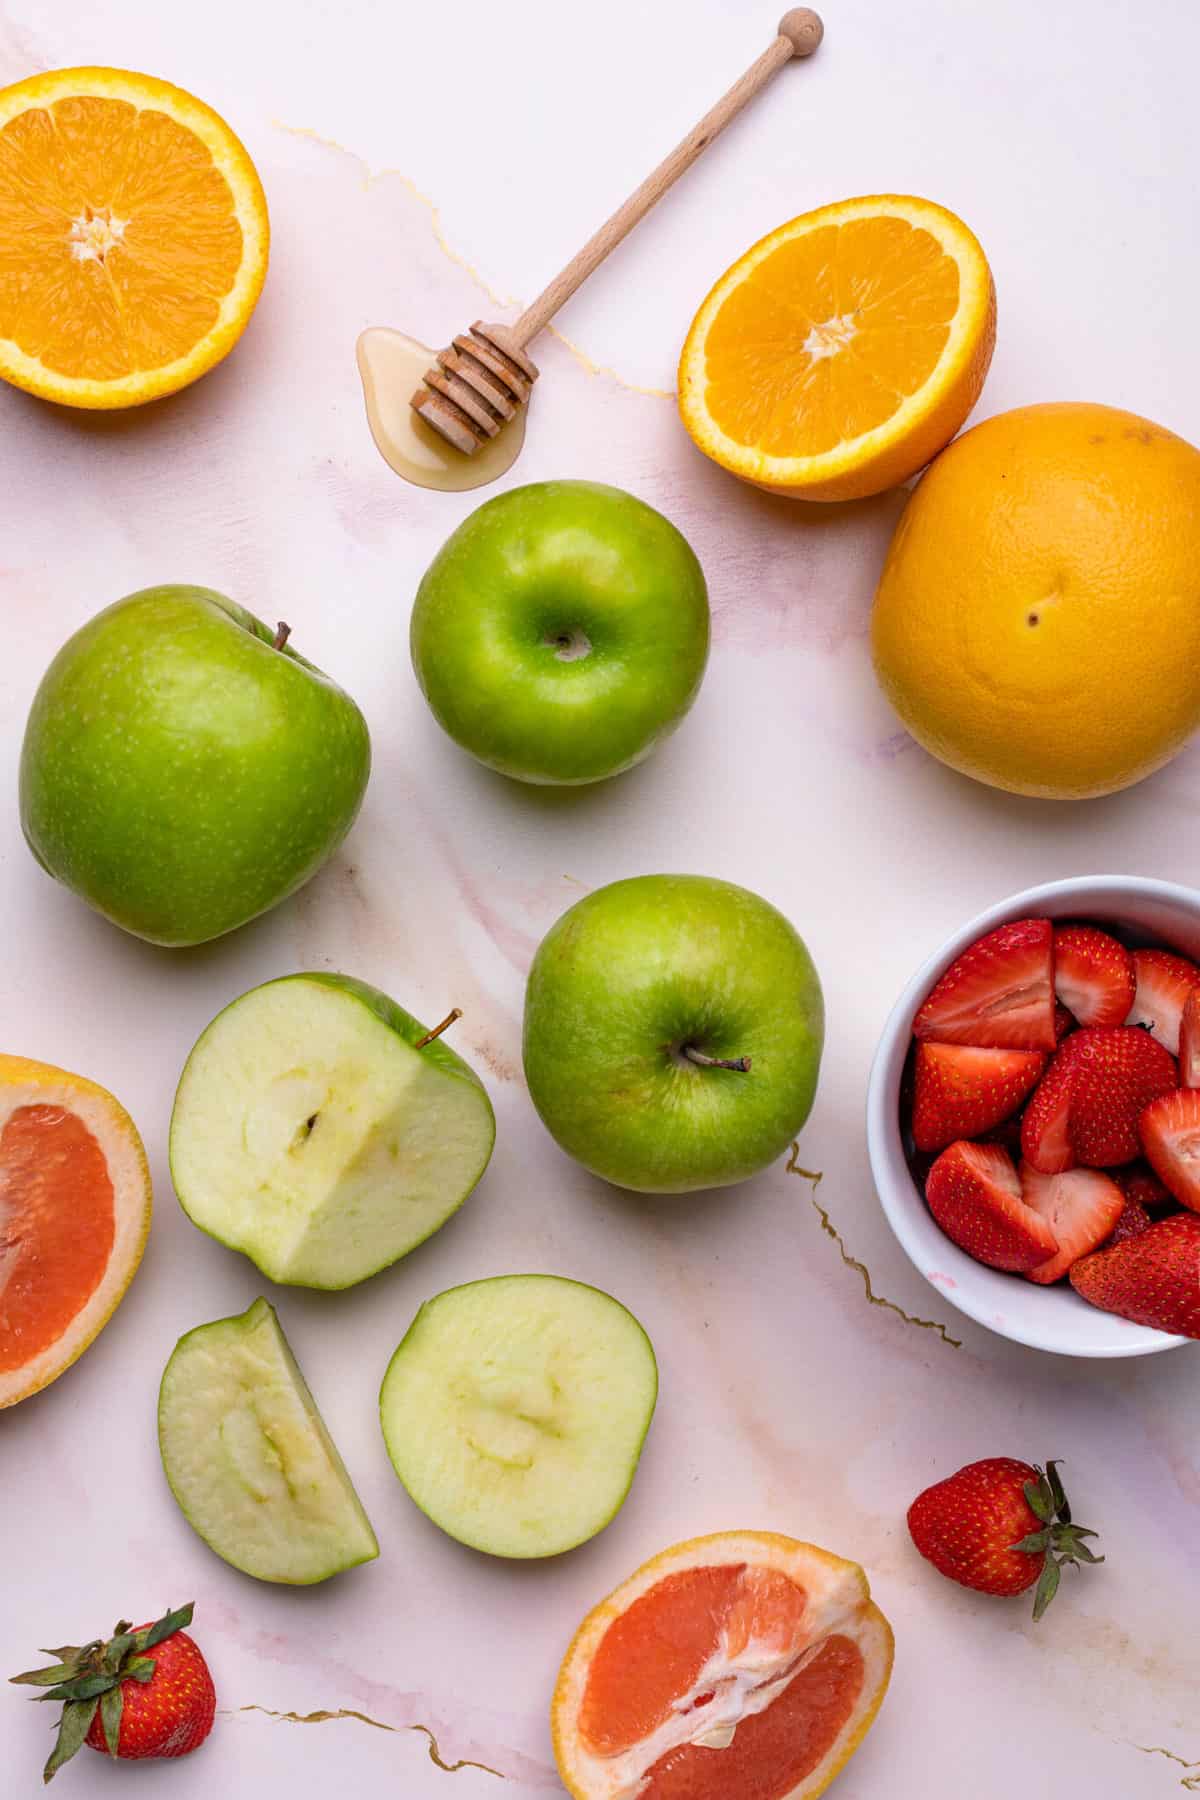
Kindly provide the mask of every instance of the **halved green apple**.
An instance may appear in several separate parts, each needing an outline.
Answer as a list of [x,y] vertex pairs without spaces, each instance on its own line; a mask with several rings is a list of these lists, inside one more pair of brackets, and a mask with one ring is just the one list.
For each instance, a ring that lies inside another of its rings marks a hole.
[[439,1228],[474,1188],[489,1161],[495,1134],[494,1112],[480,1079],[449,1046],[376,988],[342,974],[305,973],[270,981],[235,1000],[209,1024],[191,1052],[179,1083],[170,1126],[170,1166],[179,1201],[195,1225],[247,1256],[275,1282],[329,1289],[352,1286],[403,1256]]
[[631,1313],[611,1296],[578,1282],[550,1275],[514,1275],[481,1280],[445,1291],[422,1306],[386,1371],[380,1395],[381,1425],[393,1467],[415,1503],[447,1534],[476,1549],[509,1558],[544,1557],[570,1549],[598,1533],[618,1511],[631,1486],[657,1399],[657,1366],[649,1337]]
[[271,1306],[261,1297],[244,1314],[202,1325],[181,1338],[166,1365],[160,1389],[158,1421],[160,1452],[168,1483],[187,1520],[218,1555],[241,1571],[262,1580],[299,1585],[314,1583],[379,1555],[376,1537]]

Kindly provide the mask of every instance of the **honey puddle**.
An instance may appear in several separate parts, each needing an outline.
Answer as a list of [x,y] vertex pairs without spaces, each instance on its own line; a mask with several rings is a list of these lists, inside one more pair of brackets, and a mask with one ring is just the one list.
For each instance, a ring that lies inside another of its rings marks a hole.
[[414,413],[409,401],[437,356],[435,351],[397,330],[374,326],[363,331],[358,340],[356,353],[370,427],[377,447],[392,469],[406,480],[425,488],[462,492],[489,484],[507,471],[520,453],[525,433],[526,406],[491,440],[470,458],[452,447]]

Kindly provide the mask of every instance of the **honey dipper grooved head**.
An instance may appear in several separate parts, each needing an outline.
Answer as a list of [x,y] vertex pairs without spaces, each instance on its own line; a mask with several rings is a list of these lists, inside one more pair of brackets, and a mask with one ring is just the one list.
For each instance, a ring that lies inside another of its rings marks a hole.
[[814,53],[821,43],[824,32],[823,21],[816,12],[808,8],[799,8],[788,11],[779,22],[778,34],[791,42],[794,56],[806,57]]

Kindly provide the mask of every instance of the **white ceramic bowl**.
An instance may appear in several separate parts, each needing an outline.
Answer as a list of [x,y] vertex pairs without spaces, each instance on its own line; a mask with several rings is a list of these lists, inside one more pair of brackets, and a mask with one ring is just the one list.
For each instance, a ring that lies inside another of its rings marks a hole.
[[1099,1358],[1143,1355],[1176,1347],[1190,1340],[1139,1326],[1086,1304],[1066,1282],[1046,1289],[978,1263],[961,1250],[936,1226],[904,1156],[899,1117],[899,1091],[915,1013],[932,986],[958,955],[983,934],[1009,921],[1031,916],[1118,923],[1200,961],[1200,892],[1156,879],[1127,876],[1097,876],[1049,882],[1006,898],[969,921],[917,971],[897,1001],[884,1028],[870,1075],[867,1106],[868,1149],[876,1189],[892,1229],[915,1266],[950,1304],[985,1327],[1033,1348],[1074,1356]]

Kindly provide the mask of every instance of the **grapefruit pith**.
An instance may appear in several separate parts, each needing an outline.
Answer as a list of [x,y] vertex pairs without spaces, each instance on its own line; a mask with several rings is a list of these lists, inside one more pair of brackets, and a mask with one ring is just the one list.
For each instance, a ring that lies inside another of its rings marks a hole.
[[11,1405],[49,1385],[86,1349],[115,1310],[141,1258],[150,1223],[151,1187],[144,1149],[132,1120],[110,1093],[89,1080],[32,1060],[0,1053],[0,1407]]
[[684,1542],[654,1557],[586,1617],[563,1662],[552,1705],[552,1735],[561,1778],[576,1800],[815,1800],[854,1752],[875,1717],[890,1678],[894,1639],[859,1566],[808,1544],[769,1532],[737,1531]]

